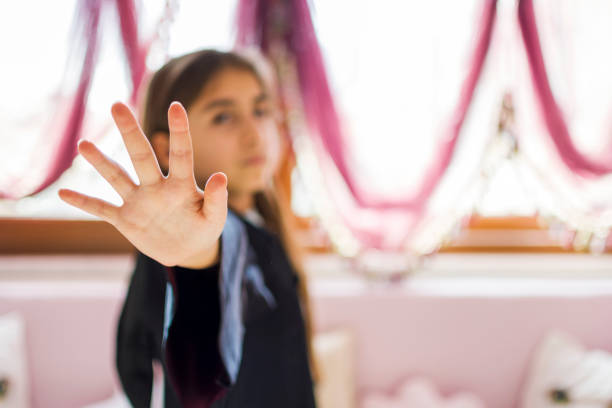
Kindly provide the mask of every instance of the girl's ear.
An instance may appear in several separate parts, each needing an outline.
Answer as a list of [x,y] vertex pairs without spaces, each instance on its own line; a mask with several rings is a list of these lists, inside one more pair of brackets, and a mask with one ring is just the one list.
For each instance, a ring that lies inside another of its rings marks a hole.
[[150,139],[152,147],[154,151],[162,171],[166,176],[168,174],[169,164],[169,135],[167,132],[159,131],[153,134]]
[[283,155],[289,147],[289,140],[288,127],[286,121],[284,121],[282,117],[279,113],[275,120],[276,124],[277,133],[279,141],[280,151]]

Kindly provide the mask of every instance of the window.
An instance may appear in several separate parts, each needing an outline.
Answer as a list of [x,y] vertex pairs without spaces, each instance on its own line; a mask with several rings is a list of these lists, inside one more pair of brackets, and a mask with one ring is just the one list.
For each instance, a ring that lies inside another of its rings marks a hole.
[[[338,105],[348,132],[355,141],[352,152],[363,171],[364,181],[392,197],[397,188],[405,190],[416,184],[431,156],[441,124],[439,118],[447,117],[456,102],[465,70],[463,66],[473,35],[473,23],[480,11],[480,0],[458,3],[452,0],[437,2],[363,2],[314,0],[313,17]],[[483,183],[479,162],[496,131],[502,97],[509,89],[520,96],[531,92],[515,17],[515,1],[500,1],[494,41],[463,132],[464,136],[449,172],[454,176],[444,180],[434,206],[462,196],[475,204],[474,209],[483,217],[471,223],[473,245],[458,240],[446,250],[473,250],[483,246],[473,237],[495,228],[514,231],[524,242],[530,230],[537,250],[560,250],[554,239],[550,240],[534,217],[538,208],[532,186],[520,165],[510,160],[500,162],[480,189],[472,191],[476,182]],[[57,112],[54,108],[66,100],[74,89],[73,71],[65,72],[71,23],[76,1],[57,3],[37,2],[38,13],[30,14],[31,4],[13,2],[0,5],[0,34],[7,38],[19,36],[20,42],[5,41],[0,47],[3,54],[11,56],[0,68],[0,86],[9,97],[0,102],[0,118],[5,126],[1,142],[9,148],[0,150],[1,185],[30,175],[32,166],[45,166],[45,157],[37,157],[36,146],[50,142],[59,128],[53,120]],[[114,101],[128,98],[128,89],[118,43],[118,33],[108,28],[103,34],[101,53],[89,99],[84,134],[117,160],[135,177],[125,149],[110,120],[109,107]],[[171,57],[201,47],[231,48],[233,41],[233,14],[236,2],[183,0],[168,33],[169,42],[158,44],[148,61],[149,69],[158,68],[166,51]],[[0,217],[12,218],[69,219],[92,220],[89,216],[57,200],[57,189],[65,186],[118,203],[119,198],[85,161],[78,156],[72,167],[52,186],[38,195],[15,201],[0,199]],[[153,33],[163,12],[165,1],[143,3],[143,33]],[[297,214],[306,220],[314,214],[305,189],[297,175],[294,179],[294,207]],[[576,70],[587,68],[579,64],[584,49],[576,46],[563,55],[554,55],[553,47],[548,47],[550,58],[577,60]],[[555,15],[541,21],[549,44],[557,29]],[[592,134],[586,113],[577,123],[579,134]],[[581,100],[604,95],[595,87],[587,87]],[[591,19],[577,19],[578,32],[587,35],[581,28]],[[509,241],[493,248],[517,247]],[[563,83],[562,72],[553,78],[556,84]],[[572,105],[574,115],[584,114],[577,105]],[[304,221],[305,231],[312,229],[312,222]],[[325,246],[325,240],[315,239],[316,245]],[[102,19],[113,19],[115,15],[104,15]],[[566,2],[562,11],[571,12]],[[465,191],[479,195],[466,197]],[[34,186],[38,180],[28,180]]]

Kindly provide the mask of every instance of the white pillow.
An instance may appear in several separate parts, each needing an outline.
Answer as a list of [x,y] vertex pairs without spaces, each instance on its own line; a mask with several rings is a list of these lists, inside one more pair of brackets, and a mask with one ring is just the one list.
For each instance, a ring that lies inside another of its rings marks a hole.
[[377,394],[366,396],[363,404],[363,408],[485,408],[484,402],[471,393],[462,393],[446,398],[442,397],[433,384],[428,380],[421,378],[404,383],[394,395],[388,396]]
[[82,408],[131,408],[130,402],[124,393],[120,391],[115,391],[113,395],[109,398],[95,403],[89,404]]
[[[164,404],[164,377],[163,368],[158,361],[153,361],[153,382],[150,408],[163,408]],[[132,406],[129,400],[123,391],[124,390],[115,390],[112,396],[104,400],[86,405],[81,408],[131,408]]]
[[524,388],[522,408],[607,408],[612,406],[612,354],[599,350],[587,350],[576,340],[564,333],[554,332],[546,337],[539,347],[532,362],[526,384]]
[[29,386],[27,372],[25,345],[25,325],[21,316],[16,311],[0,316],[0,408],[28,408],[30,405],[29,396]]

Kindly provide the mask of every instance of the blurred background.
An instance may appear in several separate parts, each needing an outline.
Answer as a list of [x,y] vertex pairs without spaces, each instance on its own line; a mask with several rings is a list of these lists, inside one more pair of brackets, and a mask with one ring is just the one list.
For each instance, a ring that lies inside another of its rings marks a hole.
[[202,48],[245,49],[262,55],[269,64],[283,104],[291,150],[282,170],[310,277],[316,330],[316,351],[324,372],[316,393],[321,407],[505,407],[602,406],[612,403],[612,283],[612,65],[612,2],[605,0],[433,0],[429,1],[267,0],[62,0],[0,3],[0,90],[0,265],[0,407],[125,406],[114,370],[114,340],[117,316],[133,266],[132,247],[113,227],[60,201],[56,191],[66,187],[119,204],[120,198],[75,151],[79,139],[91,140],[136,177],[122,140],[112,123],[109,106],[120,99],[137,108],[149,74],[173,57]]

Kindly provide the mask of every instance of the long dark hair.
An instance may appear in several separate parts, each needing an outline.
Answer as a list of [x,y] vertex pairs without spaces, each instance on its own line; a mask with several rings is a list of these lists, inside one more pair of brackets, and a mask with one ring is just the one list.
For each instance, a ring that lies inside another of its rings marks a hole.
[[[200,50],[170,60],[151,77],[142,105],[141,125],[145,134],[149,138],[157,132],[169,132],[167,120],[167,111],[171,102],[178,101],[188,110],[203,89],[215,75],[226,69],[237,69],[246,71],[252,74],[264,89],[270,90],[271,84],[267,83],[253,63],[245,57],[232,52],[225,52],[214,50]],[[277,173],[271,187],[256,193],[254,197],[255,206],[265,221],[267,228],[278,234],[287,253],[288,257],[300,279],[298,289],[305,325],[312,377],[315,382],[318,378],[318,372],[314,363],[312,348],[312,331],[310,307],[306,277],[303,271],[301,247],[295,242],[295,220],[291,213],[289,192],[287,184]],[[286,156],[280,167],[288,165]]]

